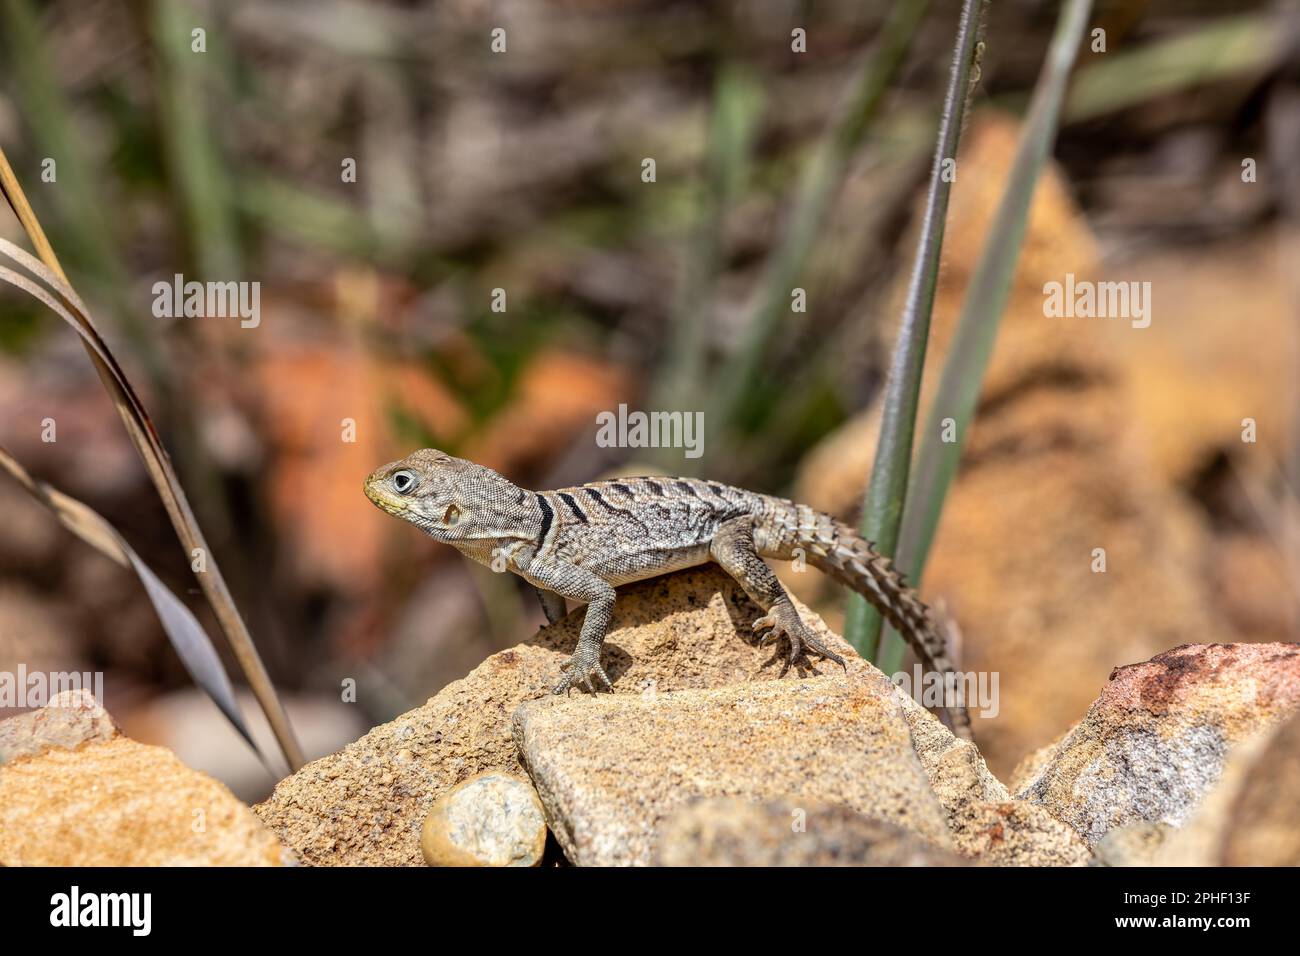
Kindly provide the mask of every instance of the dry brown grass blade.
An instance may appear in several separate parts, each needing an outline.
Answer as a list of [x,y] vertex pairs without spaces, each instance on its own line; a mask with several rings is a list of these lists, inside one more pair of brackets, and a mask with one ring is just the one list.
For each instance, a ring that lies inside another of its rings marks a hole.
[[23,250],[4,241],[0,250],[47,285],[62,300],[62,304],[32,280],[4,269],[5,279],[51,307],[77,331],[143,462],[188,556],[197,552],[205,556],[206,569],[195,576],[292,770],[303,765],[302,752],[261,659],[205,539],[152,422],[131,385],[92,322],[89,312],[71,287],[5,155],[0,148],[0,187],[42,261],[38,262]]
[[240,712],[231,683],[207,634],[192,613],[143,561],[111,524],[87,505],[32,477],[4,448],[0,445],[0,466],[25,488],[32,497],[47,507],[67,529],[117,563],[134,571],[140,579],[171,642],[187,671],[195,682],[212,700],[268,768],[270,764],[255,742]]

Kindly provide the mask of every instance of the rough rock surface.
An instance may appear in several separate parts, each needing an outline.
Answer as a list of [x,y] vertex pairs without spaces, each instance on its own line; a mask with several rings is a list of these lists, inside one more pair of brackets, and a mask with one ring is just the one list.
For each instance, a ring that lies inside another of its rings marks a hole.
[[119,734],[113,720],[88,690],[63,691],[55,696],[46,707],[0,721],[0,762],[9,762],[21,756],[35,754],[52,747],[71,749],[85,742],[95,740],[110,740]]
[[[549,697],[549,689],[576,642],[583,611],[577,609],[560,622],[541,630],[532,641],[495,654],[461,680],[453,682],[419,708],[375,729],[339,752],[313,762],[281,782],[269,799],[253,809],[309,865],[422,865],[420,829],[434,799],[454,785],[484,771],[522,773],[511,735],[511,714],[522,701]],[[761,613],[724,571],[708,566],[620,588],[603,660],[614,683],[614,697],[778,679],[779,665],[770,648],[758,648],[750,624]],[[812,614],[807,619],[831,648],[847,658],[853,651]],[[574,693],[573,705],[592,702]],[[816,669],[829,674],[834,665],[819,664]],[[850,669],[868,665],[850,659]]]
[[644,865],[650,863],[659,826],[677,809],[697,797],[741,796],[756,801],[785,798],[846,807],[913,832],[940,846],[950,845],[944,814],[912,747],[910,732],[892,684],[859,669],[855,674],[822,676],[796,682],[748,683],[731,687],[636,696],[615,695],[586,700],[555,698],[527,703],[516,712],[514,727],[517,744],[545,806],[550,827],[571,861],[580,865]]
[[[549,686],[576,640],[582,612],[576,611],[555,626],[543,629],[534,641],[497,654],[423,705],[281,782],[270,799],[253,809],[310,865],[420,865],[420,828],[434,800],[456,784],[485,771],[524,774],[511,733],[511,715],[523,701],[550,700]],[[614,699],[777,680],[779,665],[770,648],[758,649],[749,624],[760,613],[732,580],[717,568],[705,567],[622,588],[604,658],[615,681]],[[805,618],[829,646],[848,659],[848,680],[886,690],[901,708],[921,767],[952,830],[958,852],[1002,862],[1075,863],[1087,852],[1076,836],[1040,809],[997,810],[1011,799],[972,745],[956,739],[940,722],[887,682],[809,611]],[[574,693],[567,704],[577,714],[595,714],[609,702]],[[842,674],[838,668],[819,664],[824,681]],[[798,682],[788,675],[781,687],[795,687]],[[798,789],[772,796],[787,797],[806,792]]]
[[757,803],[734,797],[695,800],[672,814],[661,827],[652,862],[660,866],[959,866],[968,863],[954,854],[938,848],[906,830],[863,815],[845,807],[805,805],[786,800]]
[[991,865],[1020,866],[1085,866],[1091,859],[1090,851],[1078,834],[1042,807],[1011,798],[1006,787],[991,774],[974,744],[955,737],[947,728],[906,694],[897,694],[911,729],[913,744],[931,786],[944,809],[956,851]]
[[434,803],[422,829],[422,849],[425,861],[432,866],[537,866],[542,862],[547,832],[542,806],[532,785],[526,780],[491,771],[467,780],[441,795]]
[[1277,727],[1263,732],[1232,749],[1221,778],[1184,827],[1167,835],[1147,856],[1124,861],[1130,865],[1203,866],[1300,866],[1300,712]]
[[1111,830],[1094,846],[1094,858],[1099,865],[1116,867],[1131,866],[1147,867],[1155,865],[1156,856],[1170,835],[1177,831],[1168,824],[1137,821]]
[[77,866],[276,865],[290,861],[273,835],[222,784],[181,764],[171,752],[119,736],[106,740],[91,740],[72,750],[56,746],[0,765],[0,865]]
[[1183,826],[1204,797],[1219,782],[1230,748],[1284,719],[1300,705],[1300,644],[1214,644],[1180,646],[1141,664],[1117,668],[1103,692],[1074,731],[1065,736],[1018,796],[1043,806],[1078,831],[1091,846],[1113,829],[1139,820]]

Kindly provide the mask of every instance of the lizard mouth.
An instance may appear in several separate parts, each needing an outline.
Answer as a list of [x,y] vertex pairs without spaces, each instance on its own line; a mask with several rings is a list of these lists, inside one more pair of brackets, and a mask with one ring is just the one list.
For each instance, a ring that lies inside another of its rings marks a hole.
[[363,489],[366,496],[370,501],[382,510],[396,516],[407,509],[407,503],[388,494],[379,483],[377,475],[373,474],[366,478]]

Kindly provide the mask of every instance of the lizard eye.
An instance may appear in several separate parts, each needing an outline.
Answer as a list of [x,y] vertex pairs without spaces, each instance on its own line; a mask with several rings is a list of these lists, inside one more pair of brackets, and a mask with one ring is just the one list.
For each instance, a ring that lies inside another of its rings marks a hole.
[[453,504],[448,506],[443,518],[444,525],[452,526],[458,523],[460,515],[460,509]]
[[407,494],[411,492],[417,484],[417,480],[414,474],[409,471],[403,470],[395,473],[391,476],[390,480],[396,491],[400,494]]

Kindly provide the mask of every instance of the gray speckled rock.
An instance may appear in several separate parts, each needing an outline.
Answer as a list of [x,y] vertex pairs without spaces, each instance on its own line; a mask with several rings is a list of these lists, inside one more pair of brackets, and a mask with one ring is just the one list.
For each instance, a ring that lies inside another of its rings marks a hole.
[[535,790],[528,781],[497,772],[488,772],[464,781],[440,796],[434,803],[422,829],[422,849],[425,862],[432,866],[538,866],[542,860],[547,833],[542,807]]
[[1231,747],[1276,724],[1300,706],[1300,644],[1181,645],[1144,663],[1115,669],[1104,691],[1078,726],[1048,754],[1035,756],[1035,771],[1018,796],[1042,805],[1095,845],[1113,828],[1139,821],[1182,826],[1219,780]]
[[572,862],[582,865],[649,864],[660,825],[694,797],[740,796],[750,800],[788,799],[796,805],[834,804],[906,829],[945,849],[951,845],[943,811],[913,750],[909,729],[892,684],[869,671],[857,669],[849,674],[632,697],[616,695],[583,699],[554,698],[526,703],[515,712],[514,729],[516,743],[545,806],[549,825]]
[[88,690],[72,690],[59,693],[43,708],[0,721],[0,762],[7,762],[23,755],[37,754],[48,748],[72,749],[86,742],[110,740],[118,735],[118,730],[113,720]]
[[1300,712],[1279,726],[1264,731],[1232,749],[1220,780],[1199,806],[1185,826],[1168,834],[1147,860],[1138,859],[1137,864],[1176,866],[1300,866]]
[[845,807],[798,806],[790,800],[755,803],[743,799],[726,797],[693,801],[677,811],[661,826],[653,859],[658,866],[966,866],[967,861],[924,840],[907,830],[867,817]]

